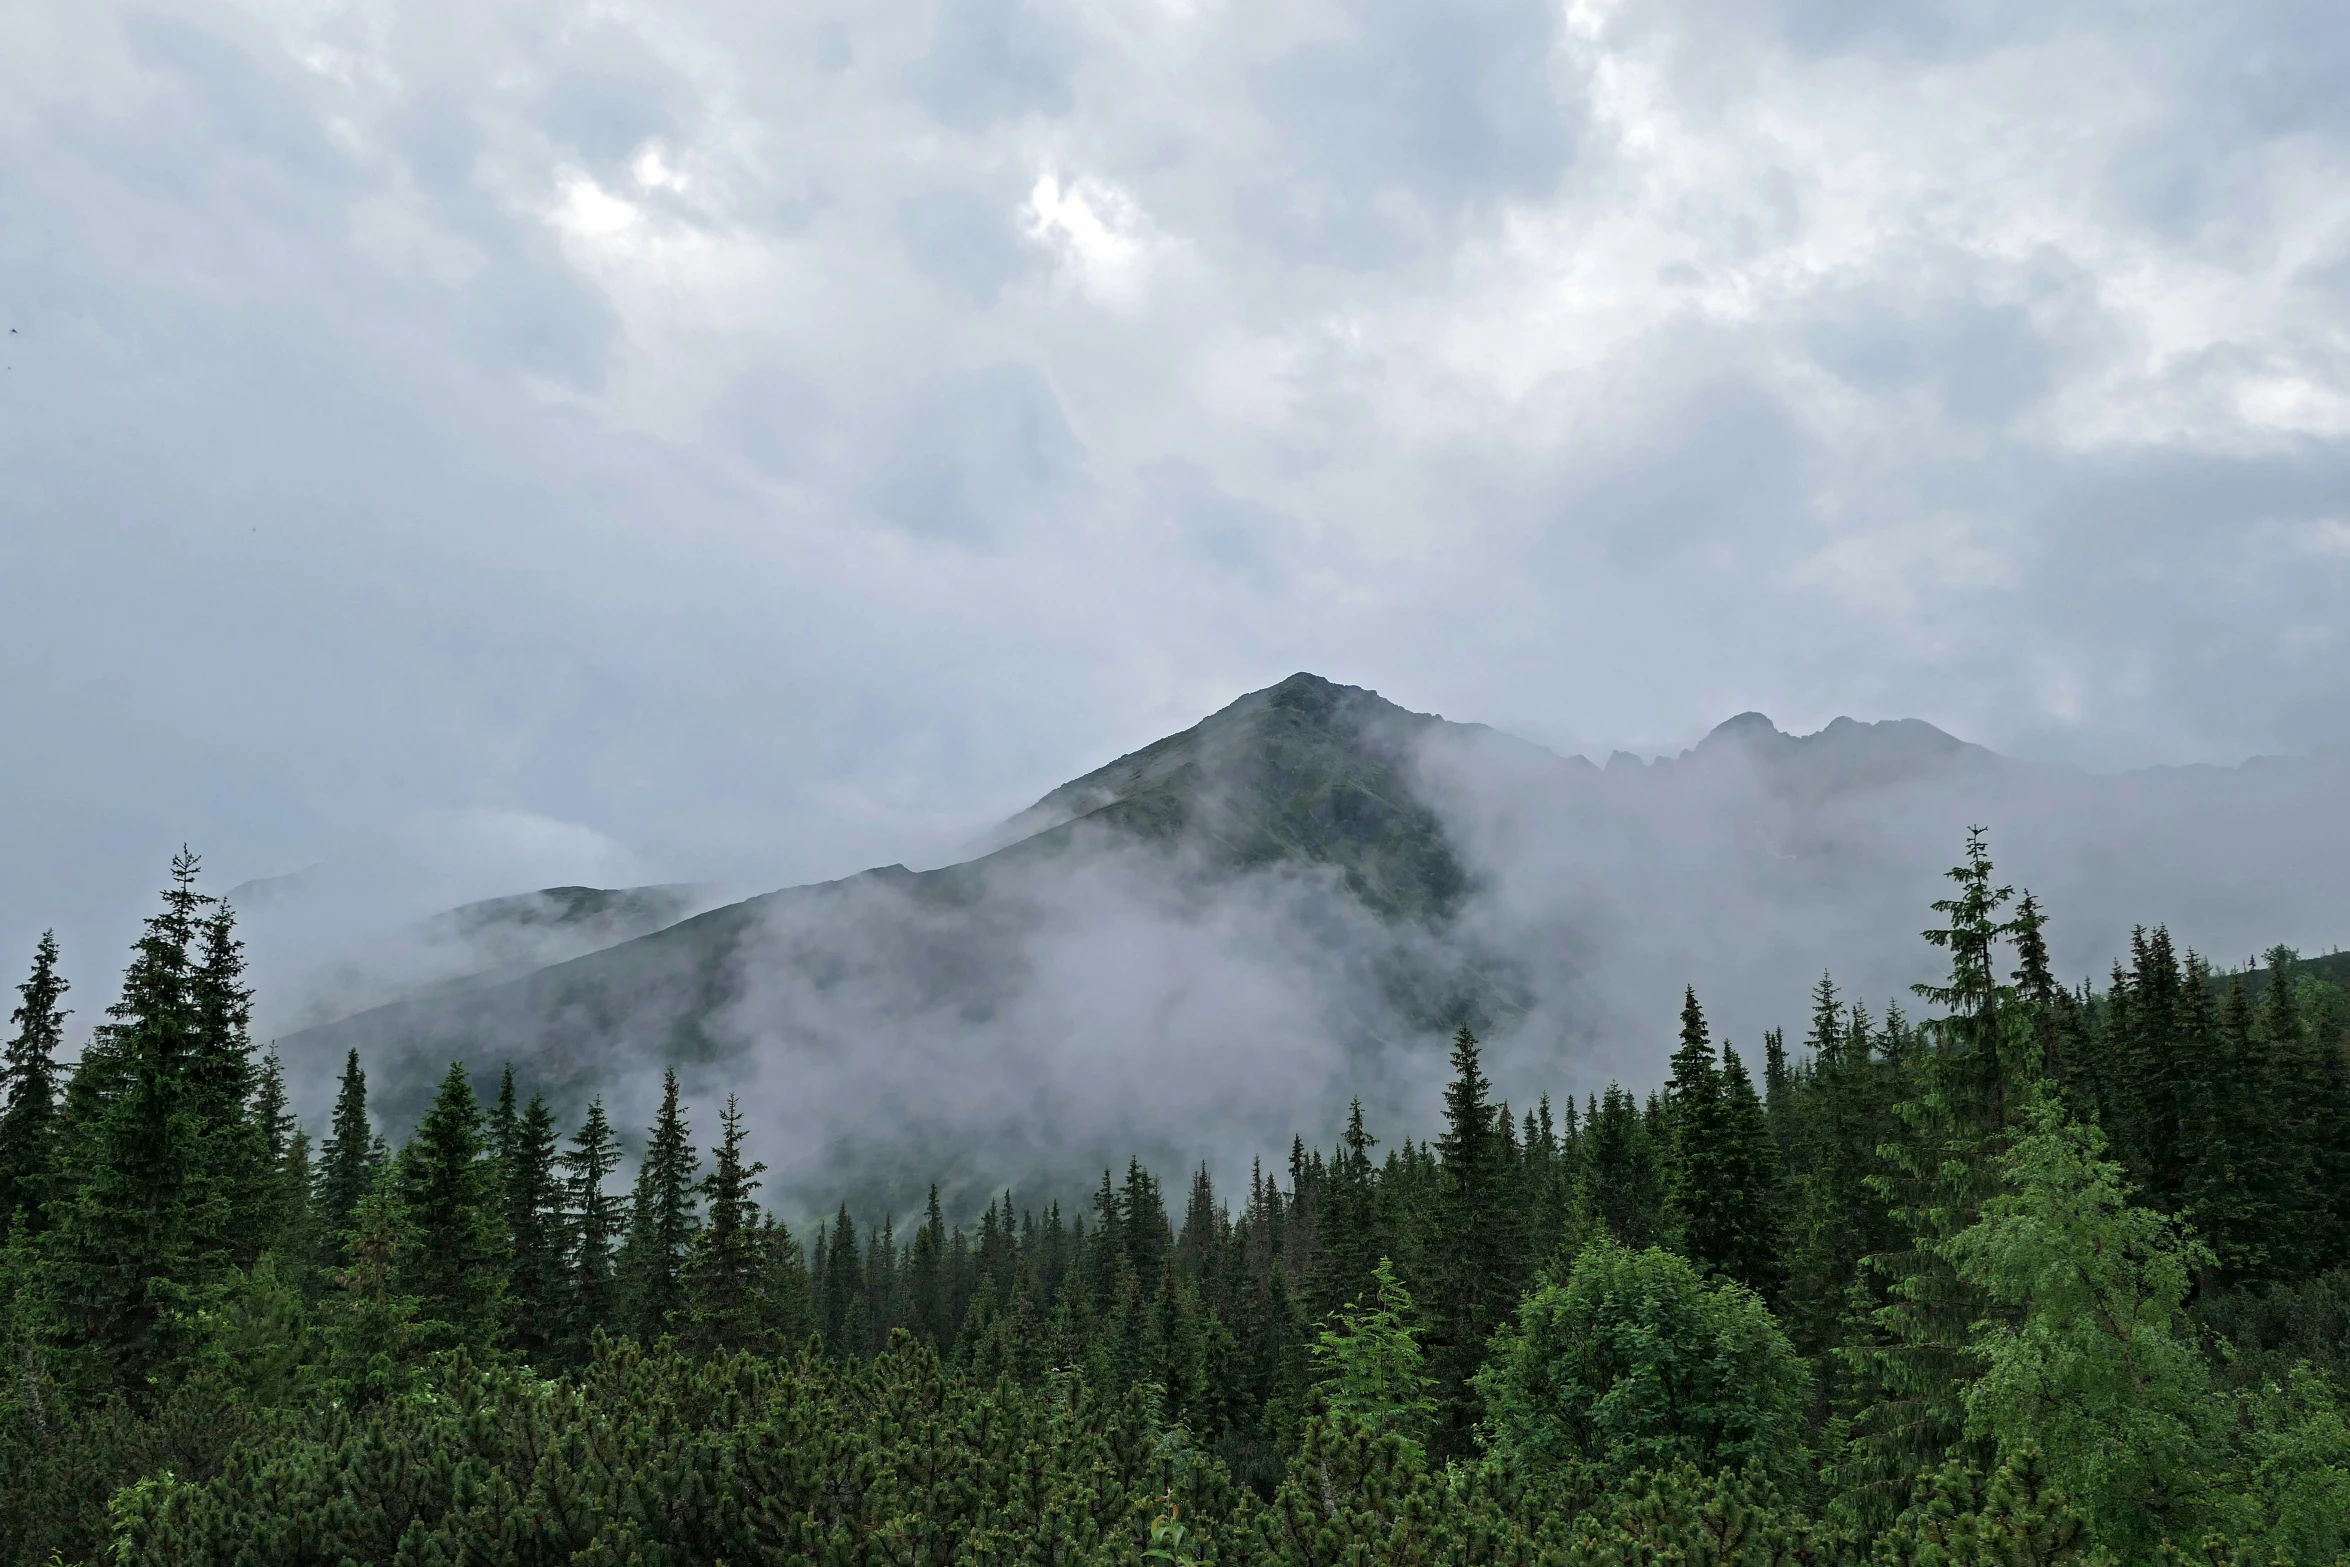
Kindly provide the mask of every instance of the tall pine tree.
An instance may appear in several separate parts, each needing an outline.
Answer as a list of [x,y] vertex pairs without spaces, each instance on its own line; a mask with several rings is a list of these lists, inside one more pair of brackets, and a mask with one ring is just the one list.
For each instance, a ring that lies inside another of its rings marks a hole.
[[1487,1339],[1514,1309],[1524,1276],[1523,1214],[1515,1159],[1491,1102],[1476,1035],[1464,1024],[1454,1036],[1451,1060],[1454,1075],[1444,1098],[1445,1130],[1437,1142],[1441,1183],[1436,1224],[1426,1242],[1430,1310],[1436,1326],[1429,1345],[1441,1416],[1431,1444],[1438,1456],[1467,1453],[1477,1412],[1471,1378],[1481,1366]]
[[665,1071],[663,1097],[635,1183],[628,1231],[618,1261],[622,1319],[631,1332],[648,1342],[671,1330],[672,1318],[684,1305],[680,1274],[697,1226],[696,1199],[698,1160],[680,1104],[678,1079],[673,1068]]
[[566,1265],[564,1193],[557,1169],[557,1133],[553,1118],[541,1094],[534,1093],[525,1109],[513,1119],[501,1159],[503,1214],[509,1254],[506,1282],[509,1343],[536,1364],[552,1363],[566,1338],[571,1304],[571,1281]]
[[152,1397],[192,1344],[195,1313],[205,1290],[225,1273],[230,1260],[218,1244],[228,1204],[208,1134],[206,1107],[191,1078],[198,1045],[198,1016],[192,989],[192,952],[207,899],[195,890],[198,862],[185,849],[175,858],[162,912],[148,919],[107,1022],[96,1033],[67,1091],[62,1178],[74,1191],[43,1241],[56,1339],[87,1384],[117,1389],[136,1402]]
[[42,1228],[41,1205],[52,1192],[57,1161],[58,1069],[54,1056],[63,1040],[63,1020],[70,1013],[58,1005],[71,986],[57,970],[59,951],[53,931],[45,931],[37,942],[30,976],[16,987],[21,1001],[11,1014],[12,1035],[0,1060],[0,1243],[13,1223],[20,1219],[29,1233]]
[[565,1179],[565,1238],[571,1294],[565,1335],[574,1356],[581,1356],[595,1331],[613,1327],[618,1305],[614,1249],[626,1220],[617,1197],[605,1189],[604,1182],[621,1160],[616,1140],[599,1097],[591,1100],[582,1124],[561,1158]]
[[401,1294],[416,1300],[421,1338],[431,1346],[488,1349],[503,1326],[508,1249],[499,1204],[498,1168],[485,1142],[482,1113],[463,1064],[452,1063],[433,1101],[386,1175],[410,1235],[396,1257],[394,1280]]
[[356,1049],[349,1050],[333,1106],[328,1136],[321,1147],[317,1170],[315,1206],[328,1267],[339,1267],[350,1260],[349,1237],[359,1207],[374,1181],[378,1163],[376,1138],[368,1114],[366,1076]]
[[1851,1346],[1847,1362],[1871,1402],[1859,1422],[1849,1481],[1880,1510],[1894,1509],[1916,1477],[1951,1453],[1964,1436],[1964,1390],[1980,1368],[1972,1344],[1990,1303],[1952,1267],[1948,1243],[1974,1222],[1998,1182],[1999,1161],[2009,1146],[2011,1122],[2040,1073],[2040,1042],[2035,1021],[1999,973],[1999,948],[2017,933],[2001,915],[2013,890],[1996,884],[1983,829],[1968,832],[1965,862],[1946,873],[1958,890],[1931,906],[1947,922],[1923,934],[1948,956],[1946,980],[1912,987],[1941,1012],[1925,1026],[1929,1049],[1903,1060],[1908,1080],[1891,1171],[1872,1178],[1910,1238],[1908,1245],[1869,1259],[1882,1281],[1885,1303],[1876,1311],[1878,1341]]
[[1779,1243],[1782,1194],[1780,1150],[1765,1107],[1736,1051],[1725,1042],[1722,1053],[1721,1128],[1724,1140],[1724,1164],[1732,1196],[1723,1215],[1725,1245],[1717,1269],[1775,1303],[1786,1277]]
[[689,1347],[703,1351],[737,1351],[769,1347],[769,1331],[773,1326],[767,1292],[771,1253],[762,1236],[759,1209],[751,1197],[765,1164],[744,1158],[742,1119],[738,1098],[730,1095],[721,1117],[721,1142],[714,1148],[710,1174],[700,1183],[704,1217],[681,1273],[684,1302],[681,1338]]
[[1631,1092],[1613,1082],[1591,1107],[1582,1136],[1582,1156],[1577,1204],[1578,1226],[1586,1239],[1604,1235],[1629,1248],[1642,1249],[1661,1240],[1666,1220],[1666,1177],[1656,1140]]

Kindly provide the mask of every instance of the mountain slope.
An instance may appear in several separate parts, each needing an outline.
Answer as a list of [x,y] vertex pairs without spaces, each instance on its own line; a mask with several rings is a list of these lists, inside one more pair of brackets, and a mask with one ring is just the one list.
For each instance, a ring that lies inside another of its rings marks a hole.
[[[333,1062],[354,1047],[374,1065],[380,1107],[397,1123],[413,1117],[446,1062],[461,1058],[486,1073],[505,1059],[565,1100],[653,1061],[717,1067],[762,1042],[733,1011],[748,992],[788,974],[818,997],[858,984],[886,989],[888,1013],[973,1021],[1000,1013],[1026,938],[1056,923],[1061,892],[1110,866],[1179,905],[1249,875],[1280,869],[1320,876],[1324,919],[1405,923],[1433,935],[1458,911],[1472,883],[1413,780],[1415,749],[1436,730],[1481,731],[1401,709],[1372,693],[1300,674],[1050,793],[1005,826],[1002,847],[966,863],[917,874],[898,865],[740,901],[509,981],[411,997],[287,1037],[280,1045],[290,1061]],[[1436,962],[1399,949],[1372,983],[1428,1027],[1477,1009]]]
[[1800,737],[1744,713],[1676,757],[1600,767],[1301,673],[1046,794],[964,863],[921,873],[894,866],[747,899],[507,981],[407,999],[284,1038],[281,1047],[314,1101],[347,1048],[363,1052],[386,1120],[404,1126],[452,1058],[488,1079],[505,1060],[568,1116],[601,1091],[623,1125],[639,1124],[664,1064],[676,1064],[696,1105],[742,1091],[777,1201],[866,1168],[876,1201],[1005,1171],[1074,1186],[1108,1159],[1281,1156],[1290,1130],[1335,1116],[1359,1093],[1379,1126],[1432,1104],[1450,1027],[1466,1019],[1488,1037],[1491,1072],[1513,1100],[1656,1080],[1684,985],[1695,984],[1717,1029],[1750,1053],[1763,1027],[1804,1024],[1811,984],[1830,968],[1847,997],[1880,1009],[1935,973],[1938,959],[1916,936],[1971,823],[1989,823],[2003,876],[2041,894],[2062,972],[2100,973],[2137,922],[2170,921],[2181,944],[2232,957],[2283,940],[2318,949],[2350,922],[2350,761],[2337,757],[2104,778],[2011,762],[1918,721],[1837,722]]
[[[564,885],[470,903],[412,923],[269,977],[266,1020],[307,1029],[401,1000],[446,996],[506,983],[546,967],[650,934],[722,900],[718,889],[700,884],[670,884],[614,889]],[[231,894],[252,938],[266,949],[310,911],[297,902],[289,909],[264,898],[257,922],[248,903]]]

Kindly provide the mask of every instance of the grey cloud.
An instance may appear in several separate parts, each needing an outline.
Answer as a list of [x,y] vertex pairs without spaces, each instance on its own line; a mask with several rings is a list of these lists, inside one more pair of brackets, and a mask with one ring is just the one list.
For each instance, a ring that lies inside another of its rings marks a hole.
[[1806,508],[1810,493],[1808,439],[1783,405],[1765,389],[1746,379],[1726,377],[1686,387],[1663,388],[1636,421],[1637,445],[1586,447],[1563,476],[1554,525],[1564,540],[1599,540],[1606,559],[1619,568],[1641,572],[1702,568],[1696,560],[1708,546],[1727,539],[1743,554],[1752,540],[1780,539]]
[[495,257],[469,285],[456,323],[462,338],[488,363],[561,378],[584,389],[595,387],[603,377],[607,356],[619,331],[619,322],[603,295],[583,282],[541,242],[529,242]]
[[899,206],[899,223],[907,249],[921,269],[976,306],[993,304],[1009,284],[1043,270],[1041,251],[1017,227],[1016,214],[1026,192],[1007,188],[1000,181],[974,189],[951,185],[910,195]]
[[135,14],[125,19],[124,34],[133,60],[172,81],[178,101],[170,107],[186,117],[176,126],[151,121],[133,141],[148,151],[185,155],[200,148],[212,157],[238,155],[297,184],[312,183],[331,187],[344,183],[349,171],[319,124],[316,111],[282,60],[271,60],[239,40],[164,14]]
[[1030,517],[1075,479],[1082,453],[1050,386],[1029,366],[1001,364],[934,383],[903,416],[876,478],[876,499],[883,514],[916,533],[976,542],[992,539]]
[[[2308,751],[2345,735],[2345,218],[2323,174],[2345,151],[2329,5],[2168,6],[2130,23],[2067,6],[1623,6],[1590,27],[1554,6],[1369,4],[1274,16],[1237,6],[772,7],[708,0],[594,21],[536,0],[398,15],[99,3],[0,24],[0,297],[15,328],[0,381],[0,580],[25,585],[0,623],[2,750],[20,809],[0,834],[0,958],[57,921],[83,979],[110,970],[165,854],[186,838],[231,881],[379,851],[447,812],[512,812],[581,829],[529,875],[582,880],[614,844],[649,878],[799,880],[940,852],[1046,786],[1300,666],[1592,748],[1672,749],[1743,706],[1813,726],[1841,711],[1921,715],[2012,752],[2112,766]],[[579,171],[617,204],[594,233],[557,221]],[[1047,174],[1076,199],[1050,233],[1025,204]],[[675,177],[655,188],[630,166],[650,136]]]
[[1224,491],[1198,464],[1177,460],[1156,465],[1141,474],[1152,507],[1198,557],[1228,571],[1235,578],[1261,588],[1277,586],[1286,571],[1284,541],[1292,531],[1289,521],[1271,510]]
[[646,53],[639,41],[608,25],[593,30],[592,41],[572,37],[554,63],[534,114],[537,123],[600,170],[623,166],[651,139],[677,136],[683,119],[678,106],[692,102],[691,86]]
[[1827,293],[1807,305],[1804,340],[1818,361],[1868,397],[1930,396],[1952,420],[1968,425],[2005,423],[2034,406],[2059,383],[2065,364],[2096,338],[2101,312],[2089,282],[2061,263],[2015,269],[2021,276],[1978,275],[1963,266],[1943,289],[1931,285],[1938,258],[1914,257],[1899,282],[1889,268],[1854,290]]
[[1000,119],[1033,113],[1049,114],[1065,109],[1071,101],[1067,78],[1077,48],[1071,36],[1076,17],[1056,15],[1038,0],[944,0],[935,8],[930,49],[917,75],[924,101],[943,122],[961,128],[976,128]]
[[1302,255],[1352,266],[1376,266],[1403,258],[1418,238],[1414,221],[1393,209],[1392,193],[1405,193],[1437,211],[1439,232],[1448,230],[1457,210],[1545,192],[1562,176],[1574,153],[1579,105],[1557,66],[1558,7],[1515,0],[1481,0],[1467,6],[1383,0],[1319,15],[1313,33],[1256,67],[1250,96],[1266,122],[1273,167],[1250,173],[1245,210]]

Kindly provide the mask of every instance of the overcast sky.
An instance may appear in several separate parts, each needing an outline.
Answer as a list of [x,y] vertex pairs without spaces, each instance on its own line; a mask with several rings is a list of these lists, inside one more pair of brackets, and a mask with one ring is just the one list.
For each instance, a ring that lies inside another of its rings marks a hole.
[[1301,667],[1573,751],[1677,749],[1741,708],[1808,730],[1836,715],[1921,717],[2010,753],[2105,768],[2304,751],[2350,739],[2350,23],[2337,0],[2098,6],[2031,3],[993,0],[146,4],[82,0],[0,9],[0,656],[0,937],[21,949],[43,922],[101,930],[186,838],[228,883],[320,862],[401,866],[452,899],[556,880],[803,879],[944,850],[1061,781]]

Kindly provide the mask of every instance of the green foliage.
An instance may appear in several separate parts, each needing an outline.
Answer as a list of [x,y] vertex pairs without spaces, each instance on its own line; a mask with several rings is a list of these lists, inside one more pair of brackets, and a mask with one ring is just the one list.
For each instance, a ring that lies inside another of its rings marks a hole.
[[2044,1452],[2052,1479],[2077,1505],[2098,1540],[2124,1553],[2147,1551],[2163,1534],[2192,1539],[2210,1522],[2208,1466],[2223,1448],[2225,1412],[2181,1311],[2196,1268],[2212,1257],[2178,1222],[2132,1202],[2099,1130],[2066,1122],[2053,1096],[2041,1095],[2025,1110],[2021,1135],[2001,1162],[2007,1188],[1984,1203],[1980,1219],[1945,1247],[1963,1277],[2021,1320],[1984,1322],[1974,1341],[1981,1372],[1964,1394],[1969,1430],[1996,1439],[2001,1453]]
[[212,1102],[199,1092],[192,1072],[202,1049],[190,954],[206,899],[194,889],[198,863],[184,851],[175,861],[162,912],[149,919],[125,974],[122,993],[93,1039],[66,1095],[59,1195],[47,1206],[40,1255],[53,1335],[70,1384],[95,1394],[113,1390],[138,1403],[150,1402],[178,1370],[190,1344],[188,1326],[206,1288],[221,1278],[228,1261],[216,1244],[227,1229],[228,1205]]
[[632,1331],[651,1339],[666,1330],[684,1304],[681,1274],[698,1221],[695,1204],[697,1160],[681,1105],[675,1069],[665,1071],[663,1097],[637,1176],[627,1232],[616,1263],[621,1321]]
[[1433,1331],[1431,1360],[1441,1417],[1433,1435],[1440,1455],[1465,1450],[1475,1415],[1473,1377],[1490,1334],[1507,1318],[1525,1275],[1524,1227],[1515,1150],[1509,1146],[1507,1113],[1487,1101],[1490,1085],[1483,1072],[1478,1039],[1465,1025],[1455,1033],[1452,1055],[1454,1078],[1444,1093],[1445,1130],[1438,1143],[1441,1177],[1435,1222],[1426,1238],[1426,1274]]
[[537,1364],[554,1364],[569,1325],[571,1282],[567,1269],[563,1195],[557,1168],[557,1132],[544,1098],[535,1093],[504,1135],[500,1149],[502,1212],[507,1256],[505,1292],[508,1315],[506,1342]]
[[1337,1312],[1335,1324],[1322,1330],[1312,1350],[1323,1379],[1317,1387],[1327,1408],[1376,1430],[1395,1433],[1415,1442],[1422,1438],[1435,1408],[1423,1356],[1410,1322],[1416,1308],[1408,1290],[1397,1280],[1390,1262],[1382,1257],[1374,1269],[1374,1297],[1368,1306],[1357,1300]]
[[1513,1322],[1498,1334],[1477,1384],[1487,1412],[1482,1432],[1488,1450],[1503,1461],[1535,1474],[1621,1478],[1635,1471],[1689,1462],[1706,1471],[1753,1466],[1785,1475],[1801,1462],[1806,1374],[1792,1346],[1759,1298],[1738,1283],[1706,1281],[1685,1259],[1656,1248],[1636,1252],[1603,1240],[1584,1249],[1563,1281],[1543,1282],[1525,1297]]
[[482,1118],[465,1068],[453,1062],[425,1116],[385,1175],[385,1194],[398,1204],[404,1235],[394,1249],[394,1277],[400,1293],[416,1301],[420,1332],[432,1346],[486,1348],[495,1341],[505,1311],[506,1239],[499,1211],[500,1171],[484,1142]]
[[1857,1439],[1845,1458],[1843,1482],[1871,1496],[1867,1515],[1880,1520],[1920,1475],[1950,1457],[1964,1436],[1964,1390],[1978,1370],[1973,1329],[1988,1305],[1980,1287],[1958,1273],[1945,1243],[1973,1223],[1998,1178],[1998,1159],[2008,1145],[2010,1117],[2040,1077],[2043,1042],[2037,1009],[1998,977],[2000,945],[2038,927],[2000,918],[2013,889],[1997,885],[1981,828],[1969,830],[1965,861],[1946,873],[1957,892],[1931,905],[1947,922],[1923,934],[1948,956],[1945,982],[1912,987],[1943,1012],[1925,1025],[1926,1051],[1901,1054],[1894,1064],[1895,1118],[1879,1147],[1884,1164],[1866,1183],[1887,1205],[1902,1241],[1866,1259],[1882,1303],[1873,1310],[1873,1332],[1839,1348],[1855,1397]]
[[411,1385],[419,1374],[426,1346],[417,1324],[419,1301],[401,1288],[407,1254],[416,1244],[416,1230],[387,1173],[362,1199],[349,1234],[349,1264],[335,1276],[335,1288],[320,1305],[322,1383],[335,1400],[355,1409],[387,1399]]
[[2339,1562],[2350,1508],[2350,1435],[2339,1377],[2350,1364],[2350,1101],[2339,994],[2280,949],[2255,976],[2217,976],[2144,930],[2106,993],[2055,987],[2037,903],[2009,901],[1975,835],[1933,937],[1950,961],[1924,1024],[1854,1006],[1821,980],[1806,1052],[1766,1035],[1762,1094],[1689,997],[1669,1094],[1607,1094],[1511,1119],[1468,1028],[1456,1034],[1440,1137],[1376,1146],[1358,1102],[1328,1155],[1303,1143],[1227,1203],[1202,1165],[1171,1224],[1167,1191],[1139,1159],[1107,1172],[1082,1223],[1000,1192],[972,1226],[931,1198],[910,1231],[844,1204],[801,1243],[759,1195],[744,1117],[730,1099],[704,1174],[670,1073],[626,1214],[607,1186],[621,1155],[599,1101],[569,1141],[510,1071],[486,1117],[460,1064],[395,1155],[371,1126],[362,1063],[348,1059],[316,1165],[274,1060],[255,1060],[236,928],[182,855],[103,1026],[69,1076],[53,1066],[63,985],[45,941],[19,1008],[0,1118],[0,1165],[14,1210],[0,1253],[0,1567],[56,1562],[937,1563],[1390,1564],[2207,1562],[2249,1567]]
[[571,1299],[564,1317],[564,1345],[569,1359],[579,1359],[591,1333],[615,1319],[618,1301],[614,1251],[623,1223],[618,1199],[603,1186],[621,1157],[600,1098],[591,1100],[581,1126],[560,1158],[563,1175],[563,1235]]
[[695,1236],[681,1276],[685,1306],[677,1325],[683,1343],[710,1351],[759,1350],[795,1342],[808,1331],[803,1289],[786,1289],[780,1276],[797,1264],[798,1249],[786,1230],[764,1231],[751,1195],[764,1164],[744,1160],[741,1111],[731,1095],[722,1116],[722,1135],[710,1173],[700,1185],[707,1220]]
[[57,1173],[58,1068],[54,1058],[63,1038],[63,1020],[69,1013],[58,1005],[71,986],[57,971],[59,950],[52,931],[45,931],[37,942],[31,973],[17,988],[20,1000],[11,1014],[12,1034],[0,1059],[0,1239],[5,1237],[13,1220],[20,1214],[28,1232],[42,1228],[41,1207],[50,1194]]
[[1777,1239],[1778,1152],[1763,1105],[1738,1055],[1725,1044],[1717,1063],[1704,1015],[1692,988],[1685,993],[1680,1046],[1673,1057],[1667,1102],[1671,1141],[1667,1188],[1675,1244],[1702,1269],[1732,1278],[1766,1294],[1775,1294],[1783,1277]]
[[924,1348],[904,1340],[872,1362],[698,1358],[611,1345],[570,1384],[449,1359],[428,1389],[359,1411],[322,1405],[234,1450],[216,1474],[199,1483],[157,1478],[119,1493],[114,1512],[116,1560],[126,1567],[191,1567],[228,1562],[493,1562],[519,1567],[638,1562],[750,1565],[817,1560],[846,1567],[1004,1559],[1084,1564],[1135,1560],[1170,1510],[1211,1525],[1231,1518],[1234,1500],[1216,1465],[1163,1435],[1136,1401],[1100,1400],[1075,1381],[1034,1391],[955,1378]]
[[1873,1560],[1882,1567],[2050,1567],[2093,1560],[2090,1538],[2082,1520],[2051,1482],[2037,1454],[2028,1449],[2011,1454],[1990,1477],[1954,1460],[1921,1477],[1912,1501],[1876,1543]]
[[1805,1516],[1761,1472],[1725,1469],[1709,1473],[1685,1462],[1660,1471],[1635,1473],[1606,1491],[1575,1520],[1558,1557],[1576,1567],[1626,1563],[1706,1564],[1710,1567],[1786,1567],[1834,1560],[1844,1552],[1841,1537]]
[[2230,1511],[2264,1557],[2300,1563],[2338,1563],[2350,1554],[2350,1420],[2339,1385],[2302,1365],[2282,1383],[2269,1383],[2240,1401],[2240,1463],[2247,1495]]
[[356,1049],[349,1053],[335,1098],[328,1137],[321,1147],[315,1202],[321,1227],[327,1238],[328,1262],[348,1258],[347,1232],[375,1177],[374,1136],[368,1115],[366,1077]]
[[1577,1205],[1581,1228],[1588,1235],[1604,1235],[1618,1244],[1638,1249],[1658,1243],[1665,1229],[1665,1176],[1662,1156],[1632,1094],[1612,1082],[1594,1105],[1585,1132]]

